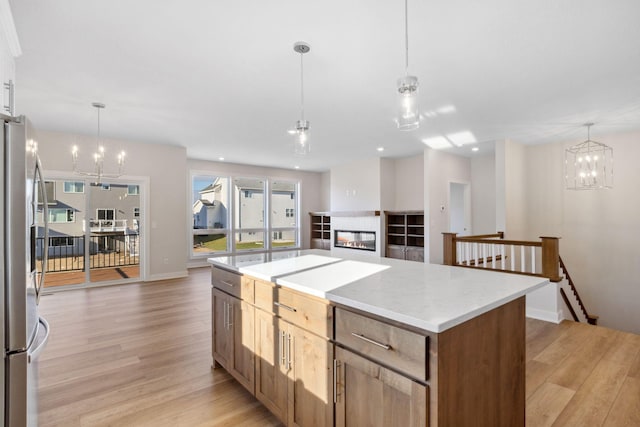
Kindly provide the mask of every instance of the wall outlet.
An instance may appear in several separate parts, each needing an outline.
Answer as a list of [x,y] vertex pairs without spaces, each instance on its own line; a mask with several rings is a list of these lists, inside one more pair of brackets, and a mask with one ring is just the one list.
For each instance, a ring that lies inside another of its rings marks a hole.
[[169,258],[168,257],[164,257],[163,262],[164,265],[168,265],[169,261]]

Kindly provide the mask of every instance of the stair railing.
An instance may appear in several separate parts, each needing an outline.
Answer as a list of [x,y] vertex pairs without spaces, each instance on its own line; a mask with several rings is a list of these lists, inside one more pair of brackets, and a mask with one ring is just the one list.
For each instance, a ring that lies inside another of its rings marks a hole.
[[[571,277],[561,257],[559,257],[559,263],[564,275],[566,278],[570,288],[574,295],[577,301],[581,311],[589,324],[593,325],[597,325],[598,320],[600,316],[589,314],[583,302]],[[567,296],[563,289],[560,289],[561,294],[571,313],[574,320],[579,321],[579,320],[569,301]]]
[[540,237],[541,241],[505,240],[503,231],[493,234],[457,237],[457,233],[443,233],[444,241],[444,264],[463,267],[488,269],[498,271],[536,276],[549,278],[551,282],[559,282],[562,278],[559,273],[558,265],[559,261],[559,237]]

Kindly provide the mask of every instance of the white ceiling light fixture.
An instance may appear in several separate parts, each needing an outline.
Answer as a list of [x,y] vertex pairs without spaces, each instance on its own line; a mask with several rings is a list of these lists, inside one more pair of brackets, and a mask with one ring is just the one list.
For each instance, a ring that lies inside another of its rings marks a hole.
[[434,137],[426,138],[422,140],[423,143],[433,149],[441,149],[448,148],[452,147],[452,144],[443,136],[436,136]]
[[446,137],[450,142],[459,147],[463,145],[478,143],[475,137],[470,131],[462,131],[457,133],[447,134]]
[[78,175],[96,178],[95,183],[100,185],[102,182],[102,178],[116,178],[121,177],[125,161],[125,152],[121,150],[117,155],[118,173],[116,174],[108,174],[104,173],[104,168],[105,150],[103,145],[101,145],[100,134],[100,110],[105,109],[105,104],[101,103],[95,102],[91,104],[97,111],[97,126],[96,151],[93,155],[94,165],[94,171],[82,171],[78,169],[78,161],[79,149],[77,145],[72,146],[72,152],[73,172]]
[[588,136],[586,141],[572,146],[565,150],[565,181],[567,189],[576,190],[601,189],[611,189],[613,186],[613,149],[607,145],[594,141],[590,139],[590,127],[595,124],[590,122],[583,125],[587,127]]
[[408,0],[405,0],[405,76],[398,79],[397,82],[399,98],[399,114],[397,118],[397,123],[398,129],[405,131],[410,131],[418,128],[420,119],[418,107],[418,78],[409,74],[408,70],[409,66],[409,49],[408,26]]
[[304,91],[303,68],[303,54],[310,52],[310,46],[305,42],[300,41],[295,43],[293,48],[295,52],[300,54],[300,78],[301,110],[301,118],[296,122],[295,131],[296,138],[294,144],[294,154],[300,156],[305,156],[310,152],[309,129],[309,121],[305,120],[304,113]]

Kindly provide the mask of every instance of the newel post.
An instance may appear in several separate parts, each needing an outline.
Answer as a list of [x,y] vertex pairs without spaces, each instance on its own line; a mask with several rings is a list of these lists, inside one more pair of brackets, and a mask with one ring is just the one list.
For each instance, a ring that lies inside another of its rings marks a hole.
[[457,264],[457,257],[456,244],[455,239],[458,233],[443,232],[443,264],[446,265],[452,265],[452,266]]
[[558,282],[562,279],[559,273],[559,237],[540,237],[542,241],[542,275],[548,278],[553,282]]

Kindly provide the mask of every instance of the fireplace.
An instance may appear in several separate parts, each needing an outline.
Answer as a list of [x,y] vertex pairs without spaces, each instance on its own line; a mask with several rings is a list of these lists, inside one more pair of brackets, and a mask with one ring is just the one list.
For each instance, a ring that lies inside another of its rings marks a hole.
[[364,231],[342,230],[334,230],[334,247],[340,248],[356,249],[370,251],[376,251],[376,233],[373,231]]

